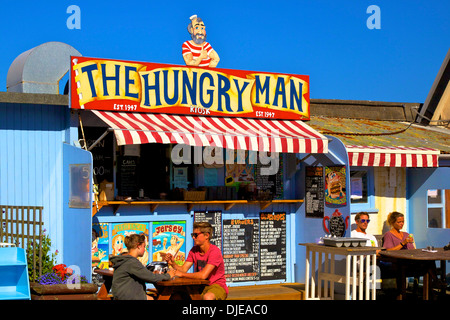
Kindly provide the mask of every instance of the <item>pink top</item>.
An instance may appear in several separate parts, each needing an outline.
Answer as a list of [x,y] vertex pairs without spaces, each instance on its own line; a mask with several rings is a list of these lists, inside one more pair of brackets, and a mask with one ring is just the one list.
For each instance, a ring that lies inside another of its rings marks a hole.
[[[397,246],[409,236],[409,234],[405,232],[401,232],[403,236],[401,240],[397,237],[391,232],[389,230],[383,237],[383,247],[387,249],[389,249]],[[404,246],[402,246],[401,250],[406,249],[414,249],[414,247],[413,243],[408,243]]]
[[208,250],[205,254],[202,254],[199,246],[194,246],[190,251],[186,260],[187,261],[194,263],[194,272],[199,272],[208,264],[214,265],[215,267],[208,277],[209,282],[210,280],[210,285],[217,284],[224,288],[228,295],[228,289],[226,284],[224,263],[222,255],[220,250],[216,245],[211,244]]

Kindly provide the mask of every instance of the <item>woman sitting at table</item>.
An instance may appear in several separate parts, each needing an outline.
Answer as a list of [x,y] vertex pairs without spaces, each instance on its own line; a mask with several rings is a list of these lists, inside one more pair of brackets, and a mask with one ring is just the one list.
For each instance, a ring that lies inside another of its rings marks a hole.
[[394,250],[415,249],[414,240],[412,236],[406,232],[402,232],[401,230],[404,224],[404,215],[401,213],[395,211],[390,213],[387,219],[388,224],[393,228],[383,236],[383,247],[389,250]]
[[129,252],[121,255],[111,257],[110,261],[113,263],[114,272],[111,290],[115,300],[152,300],[154,299],[146,294],[146,282],[153,283],[163,280],[170,280],[176,272],[170,271],[166,274],[156,274],[148,270],[137,258],[144,256],[146,245],[146,239],[144,234],[133,234],[125,237],[125,244]]
[[[387,222],[393,228],[383,236],[383,247],[387,250],[407,250],[416,249],[412,235],[405,232],[399,231],[403,228],[404,222],[404,214],[394,211],[388,215]],[[437,282],[435,261],[416,261],[410,264],[408,269],[407,276],[415,276],[414,292],[417,288],[418,277],[422,276],[427,272],[428,272],[433,283]],[[379,264],[382,278],[388,275],[393,276],[392,272],[394,271],[392,264],[393,263],[380,261]]]

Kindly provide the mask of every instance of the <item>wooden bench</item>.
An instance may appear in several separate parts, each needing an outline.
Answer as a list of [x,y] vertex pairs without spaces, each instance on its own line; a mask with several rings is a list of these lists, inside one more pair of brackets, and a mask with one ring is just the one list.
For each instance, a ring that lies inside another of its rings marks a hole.
[[279,284],[258,285],[246,286],[241,286],[229,287],[229,292],[227,300],[304,300],[305,285],[300,283],[283,283]]

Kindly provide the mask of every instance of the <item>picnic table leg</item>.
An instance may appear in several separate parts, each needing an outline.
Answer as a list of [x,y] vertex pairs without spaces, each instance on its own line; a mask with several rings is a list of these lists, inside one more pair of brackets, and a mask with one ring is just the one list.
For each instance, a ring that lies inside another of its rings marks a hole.
[[428,271],[427,273],[423,275],[423,300],[429,300],[429,293],[430,279]]
[[202,300],[202,294],[201,294],[203,290],[200,291],[200,288],[196,286],[188,286],[187,289],[189,295],[192,300]]
[[397,300],[403,300],[406,296],[406,267],[404,264],[400,263],[399,264],[399,271],[397,274],[397,288],[399,292],[398,297],[397,295]]
[[110,298],[108,296],[110,290],[112,285],[112,277],[107,276],[103,276],[104,282],[98,292],[97,297],[100,300],[110,300]]
[[163,287],[162,289],[158,288],[158,294],[159,292],[158,300],[169,300],[172,294],[173,290],[173,288],[171,287]]

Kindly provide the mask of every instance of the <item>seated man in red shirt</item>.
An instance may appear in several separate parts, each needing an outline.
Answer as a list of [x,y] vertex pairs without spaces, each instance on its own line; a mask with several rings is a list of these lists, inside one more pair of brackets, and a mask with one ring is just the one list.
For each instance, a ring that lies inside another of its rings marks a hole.
[[185,63],[189,66],[212,67],[216,67],[220,59],[216,51],[212,47],[210,43],[206,42],[206,35],[205,26],[201,18],[198,18],[196,15],[190,16],[191,22],[188,26],[188,32],[190,33],[192,40],[184,42],[182,46],[182,53]]
[[[203,300],[225,300],[228,294],[228,289],[226,284],[224,263],[221,251],[218,247],[210,243],[210,239],[212,234],[212,228],[210,224],[206,222],[194,223],[194,229],[192,235],[194,242],[194,247],[191,249],[185,262],[182,266],[178,266],[174,261],[174,257],[169,254],[166,255],[166,260],[176,271],[174,276],[197,279],[206,279],[210,281],[210,285],[205,288],[202,294]],[[194,264],[194,273],[187,273],[187,272]]]

